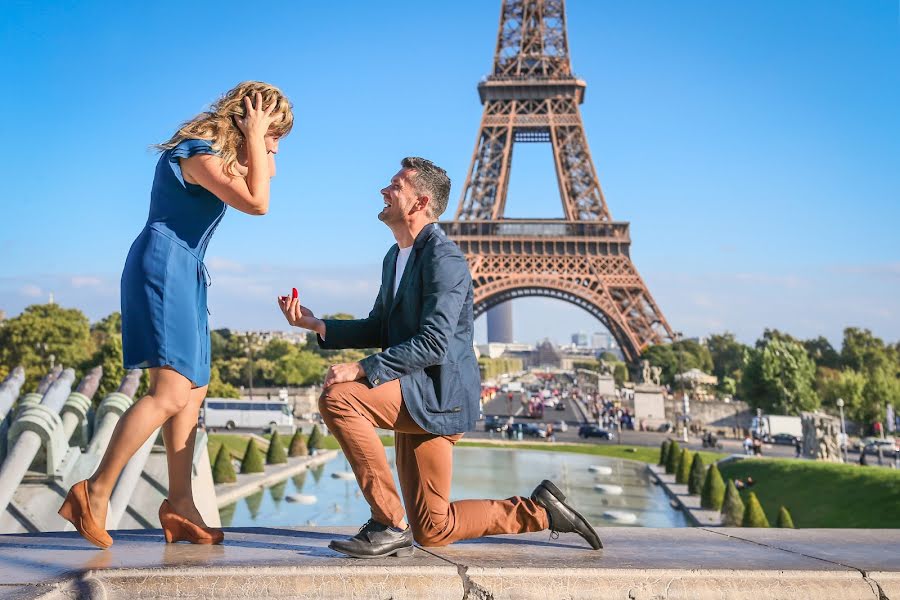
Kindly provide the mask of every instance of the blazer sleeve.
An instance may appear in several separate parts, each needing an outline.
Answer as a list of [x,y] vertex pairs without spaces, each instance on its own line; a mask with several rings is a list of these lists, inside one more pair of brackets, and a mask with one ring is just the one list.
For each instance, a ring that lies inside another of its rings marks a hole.
[[365,358],[361,362],[370,385],[376,386],[409,373],[442,363],[446,355],[450,338],[454,333],[472,280],[465,258],[451,248],[438,246],[433,257],[424,257],[422,272],[422,309],[418,333],[403,343],[392,346],[381,352]]
[[383,314],[382,291],[380,288],[373,307],[367,318],[350,320],[324,319],[326,326],[326,338],[317,335],[319,347],[323,349],[370,348],[381,346],[381,327]]

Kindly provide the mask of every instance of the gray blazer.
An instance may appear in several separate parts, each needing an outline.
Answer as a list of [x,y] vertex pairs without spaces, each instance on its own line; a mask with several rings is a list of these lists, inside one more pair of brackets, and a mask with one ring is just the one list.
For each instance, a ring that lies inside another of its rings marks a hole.
[[374,387],[399,378],[404,402],[413,419],[426,431],[439,435],[450,435],[473,430],[480,411],[480,374],[473,348],[473,286],[467,262],[459,249],[435,223],[423,227],[416,239],[394,298],[393,286],[398,246],[392,245],[383,262],[381,287],[368,318],[353,320],[326,320],[326,339],[319,338],[320,347],[326,349],[382,347],[382,351],[361,360],[369,384]]

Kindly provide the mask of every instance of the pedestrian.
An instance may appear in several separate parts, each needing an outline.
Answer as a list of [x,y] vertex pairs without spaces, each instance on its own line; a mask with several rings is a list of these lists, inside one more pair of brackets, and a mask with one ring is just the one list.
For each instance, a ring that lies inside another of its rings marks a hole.
[[802,445],[799,437],[795,437],[794,439],[795,453],[795,458],[800,458],[802,453]]
[[748,433],[745,438],[743,443],[744,453],[746,455],[751,455],[753,448],[753,441]]

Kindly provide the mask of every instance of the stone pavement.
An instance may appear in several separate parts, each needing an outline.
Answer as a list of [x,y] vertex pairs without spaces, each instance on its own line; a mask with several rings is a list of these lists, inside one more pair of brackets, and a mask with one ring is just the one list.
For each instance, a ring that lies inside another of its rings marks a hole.
[[706,528],[657,529],[637,528],[599,528],[605,549],[593,552],[576,536],[567,533],[552,541],[546,533],[484,538],[442,548],[420,549],[409,559],[352,560],[331,551],[326,546],[334,536],[356,533],[354,528],[232,528],[223,546],[194,546],[185,543],[166,545],[159,530],[114,531],[115,544],[107,551],[96,550],[73,532],[0,535],[0,597],[21,599],[100,598],[292,598],[484,600],[491,599],[714,599],[889,599],[900,600],[900,530],[802,530]]

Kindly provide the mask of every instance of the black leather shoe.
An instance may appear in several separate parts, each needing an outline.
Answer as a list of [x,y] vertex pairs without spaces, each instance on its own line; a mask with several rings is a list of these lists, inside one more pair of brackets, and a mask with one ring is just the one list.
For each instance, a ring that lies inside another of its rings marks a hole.
[[533,500],[547,511],[551,532],[556,533],[566,533],[573,532],[577,533],[587,541],[595,551],[602,548],[602,544],[596,532],[586,519],[565,501],[565,496],[550,480],[545,480],[536,487],[531,496]]
[[405,531],[398,531],[391,527],[371,519],[359,529],[359,533],[347,540],[335,540],[329,543],[329,548],[355,558],[378,558],[387,556],[406,557],[413,555],[415,550],[411,528],[407,527]]

